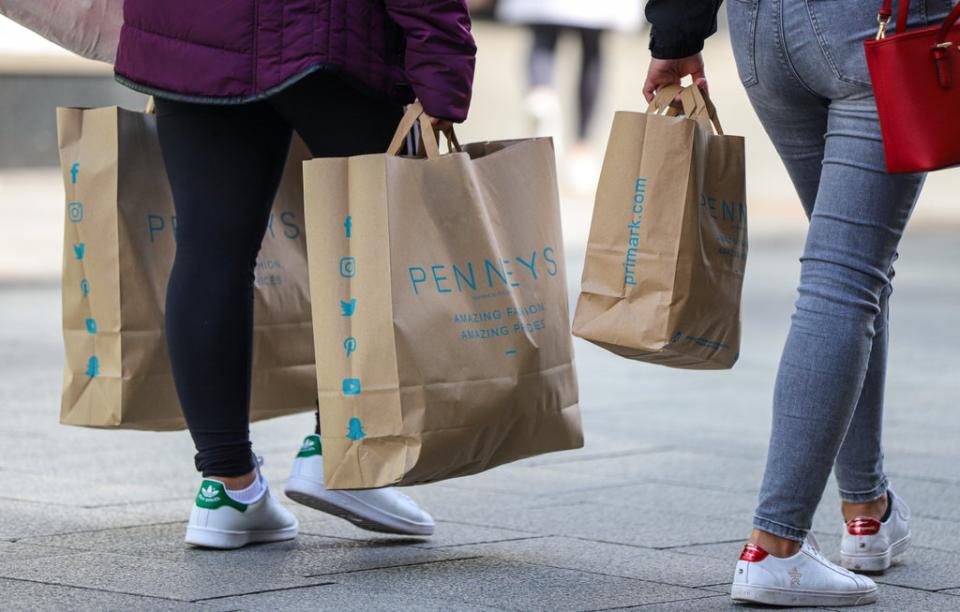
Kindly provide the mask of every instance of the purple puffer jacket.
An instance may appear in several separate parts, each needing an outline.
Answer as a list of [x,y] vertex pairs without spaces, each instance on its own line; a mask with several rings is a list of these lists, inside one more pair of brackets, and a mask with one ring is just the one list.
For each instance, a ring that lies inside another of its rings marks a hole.
[[115,69],[119,81],[137,90],[181,100],[214,103],[238,103],[262,99],[316,69],[331,70],[371,92],[403,103],[419,97],[429,115],[455,121],[465,120],[470,103],[476,48],[470,29],[472,23],[464,0],[125,0],[124,18]]

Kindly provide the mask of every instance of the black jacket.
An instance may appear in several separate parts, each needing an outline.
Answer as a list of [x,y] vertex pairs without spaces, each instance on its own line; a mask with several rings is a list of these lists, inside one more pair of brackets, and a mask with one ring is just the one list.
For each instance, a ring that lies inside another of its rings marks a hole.
[[717,30],[717,16],[722,0],[649,0],[646,6],[646,16],[652,27],[650,47],[653,57],[660,59],[675,59],[695,54],[703,50],[704,40]]

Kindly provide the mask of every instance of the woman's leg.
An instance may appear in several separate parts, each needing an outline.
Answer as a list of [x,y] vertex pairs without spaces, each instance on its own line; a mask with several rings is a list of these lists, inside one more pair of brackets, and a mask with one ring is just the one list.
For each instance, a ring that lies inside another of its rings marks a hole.
[[531,89],[539,87],[552,87],[553,83],[556,48],[561,28],[553,25],[532,25],[531,29],[533,36],[532,46],[528,60],[528,84]]
[[[296,130],[315,157],[341,157],[385,152],[402,117],[404,110],[402,106],[396,103],[371,97],[351,87],[338,77],[322,73],[316,73],[271,98],[269,103],[277,114]],[[319,402],[317,406],[315,434],[320,435]]]
[[[860,398],[837,456],[834,470],[839,488],[845,522],[860,516],[866,516],[879,519],[883,517],[887,509],[887,494],[888,481],[883,468],[882,430],[889,333],[889,300],[893,286],[889,284],[881,292],[879,307],[880,311],[874,323],[875,335],[873,339],[868,365]],[[892,267],[888,276],[892,279],[893,274]]]
[[[922,175],[887,175],[873,98],[868,92],[831,102],[822,175],[801,267],[801,280],[796,311],[781,362],[775,390],[773,426],[766,470],[754,523],[757,529],[798,542],[805,539],[828,477],[863,391],[876,339],[880,341],[878,359],[883,356],[881,307],[890,284],[889,275],[899,242],[922,185]],[[879,398],[868,394],[862,403],[864,427],[854,435],[877,441],[851,450],[858,460],[873,461],[872,453],[879,448]],[[882,362],[871,376],[882,377]]]
[[[897,245],[922,183],[922,176],[887,176],[875,105],[868,86],[853,81],[869,82],[862,60],[862,40],[868,37],[873,17],[869,8],[860,7],[830,31],[834,53],[849,53],[853,80],[839,80],[822,54],[806,3],[781,4],[731,3],[728,8],[738,66],[754,107],[790,173],[812,224],[802,262],[800,296],[777,380],[770,451],[755,523],[759,533],[798,542],[803,541],[842,442],[841,464],[861,466],[841,487],[850,491],[882,495],[885,484],[880,463],[880,425],[886,357],[886,306]],[[796,550],[786,545],[770,549],[773,553]],[[824,4],[818,11],[833,10]]]
[[[385,152],[403,115],[403,107],[397,103],[369,96],[331,75],[316,73],[269,99],[269,103],[276,113],[296,129],[315,157],[342,157]],[[319,411],[323,406],[318,406],[317,431],[305,439],[285,486],[287,496],[297,502],[324,512],[347,519],[359,527],[379,532],[424,536],[432,534],[435,526],[434,520],[413,501],[392,487],[359,491],[328,491],[324,485],[322,449],[319,427]],[[317,354],[317,361],[321,368],[328,355]],[[336,220],[338,227],[344,220]]]
[[580,77],[578,88],[578,130],[577,135],[580,142],[586,141],[591,123],[593,117],[600,88],[603,65],[602,64],[602,30],[587,28],[578,28],[582,46],[581,55]]
[[175,203],[177,252],[167,291],[166,314],[166,335],[173,373],[182,409],[197,449],[196,466],[204,475],[224,478],[246,476],[255,468],[249,441],[249,410],[252,358],[254,266],[288,150],[292,129],[265,103],[230,106],[201,105],[157,100],[158,132]]

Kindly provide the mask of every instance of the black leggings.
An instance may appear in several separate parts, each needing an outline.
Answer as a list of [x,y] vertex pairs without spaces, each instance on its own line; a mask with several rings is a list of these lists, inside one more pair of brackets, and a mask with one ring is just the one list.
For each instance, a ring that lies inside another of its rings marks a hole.
[[367,96],[330,75],[317,72],[264,101],[238,105],[208,105],[156,99],[159,138],[174,197],[177,217],[177,252],[167,292],[166,311],[166,338],[180,404],[197,449],[196,466],[205,476],[240,476],[254,469],[249,436],[249,412],[252,360],[254,268],[294,129],[317,158],[385,152],[403,112],[401,105]]
[[602,67],[601,40],[602,30],[587,28],[546,25],[533,25],[532,29],[533,33],[533,46],[529,57],[528,74],[529,84],[534,87],[550,85],[553,81],[555,52],[559,36],[563,29],[571,29],[579,35],[581,43],[581,61],[578,91],[578,137],[581,141],[586,139],[595,108],[599,91]]

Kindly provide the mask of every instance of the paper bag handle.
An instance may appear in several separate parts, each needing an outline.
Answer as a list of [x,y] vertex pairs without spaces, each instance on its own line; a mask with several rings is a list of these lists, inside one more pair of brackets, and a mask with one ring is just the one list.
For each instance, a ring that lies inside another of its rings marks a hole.
[[687,116],[700,122],[705,128],[709,129],[711,123],[719,136],[725,134],[724,133],[718,117],[716,108],[710,99],[708,95],[704,94],[697,85],[690,85],[681,92],[681,100],[684,107],[684,111]]
[[[418,100],[409,106],[400,122],[393,138],[387,150],[387,155],[397,155],[402,148],[408,135],[415,125],[419,122],[421,138],[427,158],[432,160],[439,159],[440,155],[438,136],[438,131],[432,124],[428,115],[426,115],[421,102]],[[460,145],[452,126],[442,131],[446,138],[450,150],[461,151]]]
[[711,124],[718,135],[723,135],[724,133],[718,117],[716,108],[707,94],[706,96],[695,84],[684,87],[676,84],[672,84],[660,88],[646,110],[647,114],[665,114],[669,116],[675,115],[674,108],[670,106],[673,100],[679,95],[683,109],[684,115],[701,123],[705,128],[709,129]]
[[670,111],[672,102],[682,91],[683,87],[677,84],[670,84],[659,89],[653,99],[649,104],[646,112],[649,114],[659,114]]

